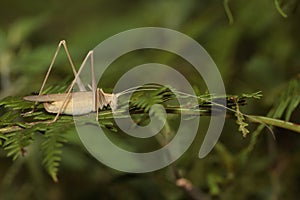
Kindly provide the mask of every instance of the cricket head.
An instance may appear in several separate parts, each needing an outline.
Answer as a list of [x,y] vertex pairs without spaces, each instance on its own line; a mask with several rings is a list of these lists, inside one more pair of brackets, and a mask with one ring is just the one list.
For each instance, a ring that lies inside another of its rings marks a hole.
[[98,99],[98,107],[101,109],[105,106],[109,105],[111,108],[113,112],[117,109],[117,105],[118,95],[114,94],[104,93],[102,89],[98,89],[98,95],[97,93]]

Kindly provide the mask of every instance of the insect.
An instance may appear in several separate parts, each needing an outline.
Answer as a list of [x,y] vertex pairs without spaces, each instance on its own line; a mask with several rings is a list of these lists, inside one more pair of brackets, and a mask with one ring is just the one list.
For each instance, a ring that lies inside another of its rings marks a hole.
[[[87,114],[93,112],[97,112],[96,119],[98,122],[98,115],[99,109],[109,105],[112,109],[112,110],[116,109],[117,103],[117,97],[122,93],[116,94],[112,94],[106,93],[101,89],[97,87],[94,75],[94,62],[93,51],[89,51],[77,72],[75,68],[66,44],[66,40],[61,40],[58,45],[54,55],[41,87],[38,95],[29,96],[25,96],[24,99],[26,100],[35,102],[35,106],[38,102],[42,102],[46,111],[50,113],[56,113],[56,116],[53,121],[54,122],[57,120],[60,114],[75,115],[80,115]],[[64,93],[56,94],[50,94],[42,95],[43,90],[51,71],[59,51],[63,47],[66,53],[74,75],[75,77],[70,85],[68,90]],[[90,87],[90,91],[87,90],[83,84],[79,76],[88,59],[92,60],[91,61],[92,83]],[[75,84],[76,83],[80,91],[76,92],[71,92]]]
[[[117,102],[119,97],[124,94],[132,93],[138,91],[144,91],[155,90],[161,87],[154,84],[149,87],[137,86],[130,88],[118,93],[114,94],[105,93],[101,88],[97,88],[94,73],[94,51],[89,51],[82,63],[78,71],[76,70],[67,47],[65,39],[59,42],[59,43],[52,59],[50,65],[46,74],[38,95],[29,96],[25,96],[24,99],[26,100],[35,102],[35,106],[39,102],[43,103],[45,110],[50,113],[55,113],[56,115],[52,122],[56,122],[60,114],[73,115],[81,115],[88,114],[92,112],[96,112],[96,120],[98,121],[99,110],[109,105],[113,112],[115,112],[117,108]],[[48,94],[42,95],[44,87],[52,69],[55,61],[59,52],[62,47],[64,48],[75,78],[73,80],[68,89],[65,93],[52,94]],[[89,86],[90,91],[85,87],[79,76],[89,58],[90,60],[91,66],[92,82],[92,86]],[[198,99],[202,97],[194,96],[183,92],[175,91],[178,94],[184,96],[183,98],[189,97]],[[78,85],[79,91],[77,92],[71,92],[76,83],[77,87]]]

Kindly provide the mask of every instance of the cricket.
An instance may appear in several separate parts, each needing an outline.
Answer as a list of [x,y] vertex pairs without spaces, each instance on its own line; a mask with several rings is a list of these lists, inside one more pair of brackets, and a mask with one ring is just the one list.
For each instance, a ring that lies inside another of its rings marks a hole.
[[[39,102],[44,104],[43,105],[47,112],[57,114],[51,123],[56,122],[60,114],[71,115],[83,115],[88,114],[92,112],[96,112],[96,121],[98,121],[99,108],[101,111],[105,106],[110,106],[111,110],[115,113],[117,106],[118,97],[122,95],[132,93],[138,91],[142,91],[153,90],[157,89],[157,85],[150,88],[139,88],[142,86],[136,86],[125,90],[118,93],[114,94],[105,93],[101,88],[97,88],[94,71],[94,54],[93,50],[89,51],[85,57],[80,67],[77,72],[71,57],[65,40],[61,40],[58,45],[55,52],[41,87],[39,91],[38,95],[34,95],[28,96],[23,97],[24,100],[31,101],[35,102],[33,110],[30,112],[34,112],[35,107]],[[65,93],[49,94],[43,94],[43,90],[45,86],[54,64],[58,54],[62,47],[67,55],[68,61],[72,69],[74,76],[74,78],[72,82]],[[80,77],[80,75],[87,62],[90,58],[91,68],[92,86],[88,85],[88,90],[84,85]],[[76,83],[77,87],[78,85],[79,91],[77,92],[71,92]]]
[[[149,88],[140,88],[143,86],[136,86],[115,94],[105,93],[102,88],[98,88],[95,80],[94,67],[94,54],[93,50],[89,51],[85,57],[77,72],[71,57],[65,40],[61,40],[58,45],[55,52],[38,94],[39,95],[35,95],[27,96],[23,97],[24,100],[35,102],[33,110],[30,112],[34,112],[35,106],[39,103],[43,103],[45,110],[49,113],[56,114],[55,118],[50,123],[56,122],[60,114],[71,115],[83,115],[88,114],[92,112],[96,112],[96,121],[98,121],[99,108],[100,110],[109,105],[113,113],[115,113],[117,106],[118,98],[122,95],[138,91],[154,90],[161,86],[153,85]],[[64,93],[48,94],[43,94],[43,90],[45,86],[54,64],[58,54],[62,47],[67,55],[68,61],[72,69],[74,76],[73,80],[66,91]],[[87,63],[88,59],[90,59],[91,75],[91,79],[92,85],[85,86],[80,78],[80,74]],[[227,107],[214,102],[206,98],[204,99],[198,96],[191,95],[183,92],[175,91],[178,94],[187,97],[199,99],[205,102],[209,103],[231,110],[235,112],[234,110]],[[72,92],[72,90],[76,83],[80,91]]]
[[[47,112],[57,114],[53,121],[53,122],[57,121],[60,114],[73,115],[82,115],[87,114],[93,112],[97,112],[96,119],[98,122],[98,115],[99,109],[109,105],[113,110],[116,108],[117,98],[119,94],[113,94],[105,93],[101,88],[97,88],[94,72],[94,62],[93,51],[89,51],[82,63],[78,71],[76,71],[75,67],[72,60],[68,49],[65,40],[59,42],[43,82],[38,94],[38,95],[29,96],[25,96],[24,100],[32,101],[35,102],[35,106],[38,102],[42,102],[44,107]],[[56,59],[59,52],[62,47],[64,48],[75,78],[73,80],[69,87],[65,93],[53,94],[47,94],[43,95],[43,90],[52,69]],[[89,90],[85,87],[80,78],[80,74],[86,63],[89,58],[91,62],[92,86],[89,86]],[[76,82],[77,85],[80,91],[76,92],[71,92]]]

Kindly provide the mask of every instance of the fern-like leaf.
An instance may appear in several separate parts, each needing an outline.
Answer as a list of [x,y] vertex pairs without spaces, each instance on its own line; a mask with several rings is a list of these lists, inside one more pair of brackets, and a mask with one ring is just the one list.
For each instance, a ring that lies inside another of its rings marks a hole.
[[54,181],[56,182],[58,181],[57,174],[61,159],[62,149],[63,143],[67,142],[62,132],[56,128],[55,128],[46,132],[45,136],[45,140],[42,144],[42,148],[41,149],[44,155],[43,162],[43,164],[45,168]]
[[151,92],[142,92],[138,93],[132,98],[130,103],[132,108],[136,108],[144,110],[145,113],[148,113],[151,107],[152,106],[156,104],[161,104],[167,100],[169,100],[169,98],[172,94],[170,90],[166,87],[161,87]]
[[21,156],[24,156],[26,152],[26,147],[30,145],[33,139],[32,140],[33,134],[33,132],[24,130],[20,130],[22,131],[13,132],[5,135],[6,136],[1,138],[5,140],[5,141],[3,144],[4,149],[7,153],[7,156],[13,158],[13,160],[15,160]]

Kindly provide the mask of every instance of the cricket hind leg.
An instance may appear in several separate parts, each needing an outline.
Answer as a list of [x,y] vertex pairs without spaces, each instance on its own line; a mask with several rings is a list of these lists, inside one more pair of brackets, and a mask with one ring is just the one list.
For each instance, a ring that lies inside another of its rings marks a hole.
[[[77,74],[74,64],[71,57],[65,40],[61,40],[58,45],[53,57],[51,61],[50,65],[46,74],[43,82],[41,87],[39,91],[39,95],[41,95],[43,91],[45,85],[52,69],[58,54],[62,46],[64,49],[71,67],[74,75],[74,78]],[[77,84],[80,89],[80,91],[86,91],[86,90],[80,78],[78,77],[76,81]]]
[[[73,72],[75,78],[77,75],[77,73],[73,62],[71,57],[65,40],[61,40],[58,45],[57,47],[46,74],[41,87],[39,91],[38,95],[41,95],[42,93],[49,76],[56,60],[58,54],[61,48],[63,47],[64,49]],[[79,76],[76,79],[76,82],[81,92],[82,91],[86,91],[86,89],[83,84]],[[36,108],[38,102],[35,102],[32,111],[28,112],[28,114],[34,112],[34,111]],[[58,115],[55,120],[56,122]],[[68,87],[71,88],[71,85]],[[59,113],[58,114],[59,116]]]
[[[88,59],[91,58],[92,62],[92,66],[93,64],[93,51],[89,51],[82,63],[78,71],[75,76],[75,77],[70,85],[65,98],[62,105],[56,115],[52,122],[49,123],[51,123],[56,122],[59,116],[62,112],[65,107],[66,107],[68,100],[71,96],[71,92],[76,82],[78,85],[77,81],[79,78],[80,74],[82,71]],[[96,99],[96,91],[95,89],[94,96],[94,102]],[[96,106],[96,102],[94,105]]]
[[[62,46],[64,49],[71,67],[74,75],[75,77],[77,73],[73,62],[70,55],[67,45],[65,40],[61,40],[58,45],[55,52],[50,64],[50,65],[44,79],[41,87],[39,91],[38,95],[41,95],[43,91],[45,85],[47,81],[54,64],[58,54]],[[81,92],[82,91],[86,91],[86,90],[80,78],[78,78],[76,82]],[[38,102],[35,102],[34,105],[33,110],[27,113],[31,113],[34,112],[35,109]]]

